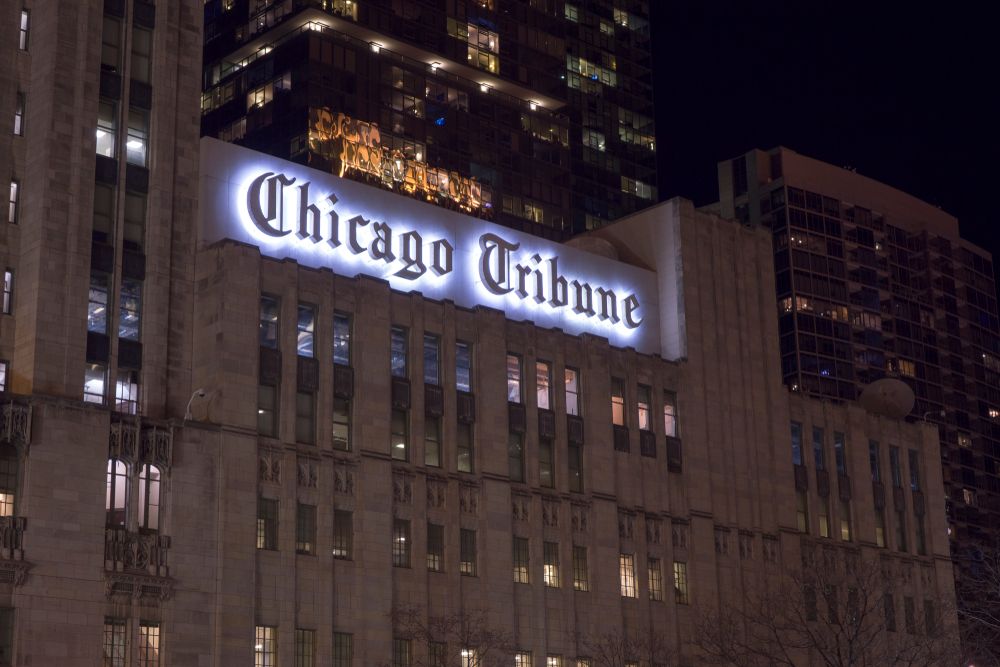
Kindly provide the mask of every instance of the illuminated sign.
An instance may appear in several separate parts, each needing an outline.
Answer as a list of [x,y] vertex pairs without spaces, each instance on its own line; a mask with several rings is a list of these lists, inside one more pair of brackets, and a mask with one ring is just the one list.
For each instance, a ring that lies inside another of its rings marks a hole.
[[309,108],[309,150],[332,162],[339,176],[352,172],[374,177],[385,187],[423,196],[429,201],[451,201],[462,210],[478,214],[491,207],[490,190],[471,178],[464,177],[456,172],[430,167],[420,160],[408,158],[400,151],[381,144],[381,134],[377,124],[354,119],[342,113],[333,114],[328,108]]
[[558,328],[570,334],[591,333],[608,338],[612,344],[658,354],[660,347],[658,296],[655,273],[414,200],[206,137],[202,140],[201,243],[211,243],[228,238],[257,246],[265,256],[293,259],[306,266],[330,269],[345,277],[363,274],[386,280],[395,290],[420,292],[429,299],[450,300],[465,308],[486,306],[503,311],[510,320],[529,320],[541,327]]

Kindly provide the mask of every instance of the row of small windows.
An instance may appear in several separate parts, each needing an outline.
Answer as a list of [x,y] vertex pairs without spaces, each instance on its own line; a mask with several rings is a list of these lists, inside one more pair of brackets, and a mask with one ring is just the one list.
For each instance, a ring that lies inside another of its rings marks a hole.
[[[129,620],[121,617],[105,617],[103,628],[103,664],[112,667],[123,667],[134,663],[138,667],[160,667],[160,662],[162,636],[159,623],[144,620],[139,622],[137,636],[131,634]],[[135,654],[137,661],[132,662],[132,640],[137,642]]]

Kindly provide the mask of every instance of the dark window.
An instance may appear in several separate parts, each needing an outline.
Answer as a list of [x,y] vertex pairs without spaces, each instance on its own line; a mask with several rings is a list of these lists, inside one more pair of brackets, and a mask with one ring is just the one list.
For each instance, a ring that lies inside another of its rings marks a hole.
[[300,503],[297,507],[296,522],[296,552],[300,554],[311,555],[315,555],[316,541],[316,510],[315,506]]
[[334,558],[350,560],[352,558],[353,546],[353,514],[351,511],[339,510],[334,510],[333,544],[332,551]]
[[460,574],[467,576],[477,576],[477,548],[476,531],[469,529],[460,529]]
[[259,498],[258,503],[257,532],[257,549],[277,550],[278,515],[278,501],[273,499]]

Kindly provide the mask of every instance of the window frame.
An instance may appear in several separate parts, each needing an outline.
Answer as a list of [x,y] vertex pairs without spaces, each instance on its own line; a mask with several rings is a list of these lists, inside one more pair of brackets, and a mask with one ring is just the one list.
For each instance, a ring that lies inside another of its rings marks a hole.
[[507,399],[509,403],[523,404],[523,361],[522,356],[512,352],[507,352],[506,359]]
[[536,407],[541,410],[553,410],[552,382],[552,371],[553,365],[551,362],[543,360],[536,360],[535,365],[536,399]]
[[391,376],[405,379],[409,377],[408,349],[409,339],[409,332],[407,328],[402,326],[393,325],[390,329],[390,372]]
[[[568,366],[564,368],[564,384],[566,411],[567,415],[580,417],[580,373],[578,369]],[[570,389],[571,383],[574,388]],[[570,380],[572,376],[572,384]]]

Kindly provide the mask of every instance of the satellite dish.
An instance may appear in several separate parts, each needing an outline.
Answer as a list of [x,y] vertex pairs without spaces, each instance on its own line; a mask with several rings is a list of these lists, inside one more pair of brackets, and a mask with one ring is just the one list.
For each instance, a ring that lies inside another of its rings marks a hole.
[[915,396],[913,390],[904,382],[895,378],[883,378],[865,387],[861,393],[859,401],[864,408],[871,413],[900,419],[908,415],[913,409],[915,402]]

